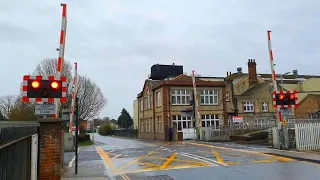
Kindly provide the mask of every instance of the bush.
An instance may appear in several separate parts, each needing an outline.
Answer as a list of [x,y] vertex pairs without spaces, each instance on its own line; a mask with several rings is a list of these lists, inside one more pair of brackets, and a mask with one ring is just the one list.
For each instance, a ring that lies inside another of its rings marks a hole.
[[107,124],[103,124],[105,125],[100,126],[99,130],[99,134],[102,135],[106,136],[107,135],[113,135],[113,131],[112,127],[108,122]]
[[79,128],[80,132],[80,134],[86,134],[86,129],[82,126],[80,126],[80,130]]
[[79,135],[78,136],[78,142],[83,142],[90,141],[90,135],[88,134],[81,134]]

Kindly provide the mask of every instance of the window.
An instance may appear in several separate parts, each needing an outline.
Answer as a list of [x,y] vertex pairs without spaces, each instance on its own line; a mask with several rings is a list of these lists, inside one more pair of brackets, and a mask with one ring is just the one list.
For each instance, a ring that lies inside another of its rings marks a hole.
[[141,98],[140,103],[140,111],[142,112],[144,108],[143,98],[142,100]]
[[153,118],[149,118],[149,132],[153,132]]
[[190,97],[190,90],[172,90],[172,104],[175,105],[189,105]]
[[140,119],[140,132],[144,132],[144,126],[143,119]]
[[147,98],[145,96],[144,101],[144,110],[147,110]]
[[230,100],[230,92],[226,92],[226,101],[229,102]]
[[219,119],[219,115],[213,114],[209,115],[202,115],[202,127],[212,127],[214,129],[219,130],[220,128],[220,123],[219,125],[220,120]]
[[161,91],[157,91],[159,92],[156,92],[156,98],[157,102],[156,106],[159,107],[161,107]]
[[150,96],[148,94],[146,98],[147,98],[147,110],[150,109]]
[[218,90],[201,90],[200,96],[201,98],[201,104],[204,105],[218,105]]
[[262,107],[262,111],[264,112],[268,112],[268,102],[263,102]]
[[254,103],[252,102],[244,102],[243,104],[244,112],[254,112]]
[[148,119],[144,119],[145,123],[145,132],[149,132],[148,127],[148,123],[149,125]]
[[149,100],[150,105],[150,109],[154,108],[153,107],[153,97],[151,93],[149,96],[150,102]]
[[157,116],[157,132],[162,132],[162,125],[163,127],[162,122],[162,117],[161,116]]
[[177,124],[178,132],[182,132],[182,128],[183,129],[193,128],[192,117],[193,116],[189,116],[183,117],[180,115],[176,115],[178,116],[172,116],[172,122],[176,122]]

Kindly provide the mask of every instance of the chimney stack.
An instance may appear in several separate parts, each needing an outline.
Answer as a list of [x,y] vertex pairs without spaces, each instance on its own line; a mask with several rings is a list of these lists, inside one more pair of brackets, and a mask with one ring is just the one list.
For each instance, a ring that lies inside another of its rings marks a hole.
[[249,59],[248,61],[248,65],[249,81],[249,85],[250,87],[258,83],[257,74],[256,68],[256,64],[255,59]]

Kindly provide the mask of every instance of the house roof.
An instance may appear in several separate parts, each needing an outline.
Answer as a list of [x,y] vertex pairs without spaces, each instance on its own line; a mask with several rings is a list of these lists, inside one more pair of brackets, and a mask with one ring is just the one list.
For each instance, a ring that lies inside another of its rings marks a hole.
[[[147,79],[145,82],[143,89],[138,95],[139,98],[143,93],[144,88],[146,84],[146,83],[150,83],[150,85],[153,90],[160,87],[165,85],[170,86],[193,86],[192,76],[191,78],[190,76],[183,74],[180,75],[175,77],[171,79],[161,80],[153,80]],[[213,81],[201,80],[202,77],[196,77],[195,79],[197,87],[198,86],[206,86],[221,87],[225,87],[226,85],[227,84],[223,81]]]
[[[250,88],[240,95],[241,96],[249,96],[253,94],[262,88],[266,86],[270,86],[270,81],[265,81],[267,82],[264,82],[256,84]],[[281,87],[278,83],[278,89],[281,89]],[[286,90],[285,88],[284,90]]]
[[301,100],[298,104],[299,105],[300,105],[309,98],[310,98],[310,97],[315,99],[319,101],[320,101],[320,94],[309,94]]
[[247,90],[243,93],[242,92],[241,96],[248,96],[253,94],[266,85],[268,85],[271,83],[269,82],[262,82],[264,83],[259,83],[253,86]]

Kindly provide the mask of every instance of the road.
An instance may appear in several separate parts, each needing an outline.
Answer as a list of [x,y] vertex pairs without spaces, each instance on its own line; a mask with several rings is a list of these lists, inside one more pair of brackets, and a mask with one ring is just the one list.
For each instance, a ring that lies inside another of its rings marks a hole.
[[[93,157],[96,161],[99,155],[103,161],[105,170],[103,173],[116,180],[146,180],[150,179],[157,180],[219,180],[259,180],[263,179],[270,180],[318,180],[320,176],[320,165],[316,164],[298,161],[288,158],[264,154],[260,152],[259,148],[255,148],[244,146],[233,146],[233,144],[215,143],[208,144],[189,141],[173,143],[154,141],[125,139],[95,135],[95,141],[101,143],[94,147],[96,151],[95,156],[91,148],[88,158]],[[100,169],[95,169],[95,171],[102,171],[99,165]]]

